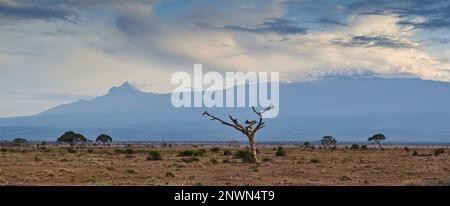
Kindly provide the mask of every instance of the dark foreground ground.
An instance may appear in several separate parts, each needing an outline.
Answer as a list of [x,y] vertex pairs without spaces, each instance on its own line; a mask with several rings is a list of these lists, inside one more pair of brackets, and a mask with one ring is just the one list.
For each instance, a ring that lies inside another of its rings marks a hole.
[[[315,149],[293,146],[285,146],[285,156],[275,156],[275,145],[263,145],[258,147],[260,164],[243,163],[241,159],[233,157],[237,150],[244,150],[245,146],[213,145],[192,145],[165,147],[145,145],[98,146],[78,147],[69,149],[65,146],[50,145],[38,147],[32,145],[18,147],[6,146],[0,147],[0,185],[450,185],[450,153],[448,148],[439,151],[434,147],[412,148],[408,151],[401,147],[397,148],[393,147],[382,150],[371,148],[366,150],[341,147],[335,150]],[[162,160],[149,160],[148,152],[153,150],[160,151]],[[182,150],[192,150],[196,156],[179,156]],[[199,152],[206,149],[206,153]]]

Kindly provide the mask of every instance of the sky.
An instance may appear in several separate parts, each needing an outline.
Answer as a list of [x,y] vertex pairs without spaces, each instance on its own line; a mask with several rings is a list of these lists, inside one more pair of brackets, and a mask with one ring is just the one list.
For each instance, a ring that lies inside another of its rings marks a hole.
[[0,118],[35,114],[60,104],[104,94],[112,87],[128,81],[141,90],[160,93],[169,92],[177,85],[170,85],[171,74],[178,71],[192,72],[194,63],[203,64],[204,71],[278,71],[282,81],[303,81],[308,77],[327,72],[369,72],[389,77],[416,77],[427,80],[450,81],[450,0],[313,0],[257,0],[253,1],[233,0],[214,1],[208,0],[77,0],[0,0]]

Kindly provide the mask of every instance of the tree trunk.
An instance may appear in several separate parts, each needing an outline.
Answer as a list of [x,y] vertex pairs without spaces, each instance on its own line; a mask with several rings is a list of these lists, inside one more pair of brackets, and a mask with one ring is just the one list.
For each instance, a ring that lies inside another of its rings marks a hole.
[[249,138],[248,136],[250,147],[251,156],[252,160],[250,160],[254,163],[258,163],[257,155],[256,144],[255,146],[254,136],[250,136]]
[[380,150],[384,150],[383,149],[379,141],[376,143],[378,143]]

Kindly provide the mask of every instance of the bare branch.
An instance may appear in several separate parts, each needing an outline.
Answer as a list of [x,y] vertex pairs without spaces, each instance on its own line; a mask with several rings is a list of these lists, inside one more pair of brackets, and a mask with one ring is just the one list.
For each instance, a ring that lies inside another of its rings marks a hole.
[[[205,115],[211,118],[210,120],[212,121],[216,120],[222,124],[228,126],[232,127],[239,131],[244,133],[245,135],[245,130],[242,126],[238,127],[238,126],[227,122],[210,114],[209,114],[206,110],[203,114],[204,117]],[[229,117],[233,120],[233,119],[230,115]]]

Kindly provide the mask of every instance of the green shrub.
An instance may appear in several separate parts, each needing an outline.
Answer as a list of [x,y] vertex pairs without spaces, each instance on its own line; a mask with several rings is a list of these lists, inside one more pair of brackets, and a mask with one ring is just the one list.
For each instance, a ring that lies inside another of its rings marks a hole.
[[343,175],[345,176],[340,176],[339,179],[341,181],[349,181],[352,179],[350,177]]
[[275,154],[277,156],[285,156],[286,152],[284,150],[280,145],[277,149],[277,150]]
[[308,148],[312,145],[308,142],[304,142],[303,145],[305,148]]
[[115,149],[114,152],[120,154],[125,154],[130,155],[134,154],[135,151],[131,148],[127,148],[125,149]]
[[366,145],[361,145],[360,149],[361,148],[363,150],[367,150],[368,148],[368,146]]
[[176,176],[171,172],[166,172],[165,175],[165,177],[169,178],[173,178]]
[[404,148],[405,152],[409,154],[410,150],[409,148],[405,146]]
[[194,156],[207,156],[207,150],[205,149],[202,149],[198,150],[194,151],[193,157]]
[[67,152],[72,153],[76,153],[76,150],[70,147],[71,148],[67,148]]
[[313,158],[310,160],[310,163],[321,163],[321,161],[319,159]]
[[437,156],[438,156],[445,153],[445,150],[443,148],[439,148],[435,150],[434,151],[434,155]]
[[360,145],[358,144],[352,144],[351,147],[351,149],[355,149],[356,150],[360,148]]
[[194,151],[192,150],[182,150],[184,151],[180,151],[178,154],[178,156],[193,156],[194,155]]
[[273,160],[269,158],[264,158],[263,157],[262,162],[271,162]]
[[201,160],[195,157],[184,157],[186,158],[182,158],[181,161],[184,162],[189,163],[192,162]]
[[218,147],[214,147],[209,150],[212,152],[219,152],[220,150],[220,148]]
[[418,156],[419,155],[417,151],[415,150],[413,150],[412,155],[413,156]]
[[131,169],[127,169],[126,172],[126,173],[131,174],[136,174],[137,172],[135,170]]
[[151,150],[153,151],[148,151],[147,154],[147,160],[162,160],[162,158],[160,152],[155,150]]
[[252,156],[250,151],[246,150],[239,150],[238,152],[237,150],[234,156],[234,157],[242,160],[242,162],[248,163],[252,162]]
[[211,158],[210,161],[212,164],[216,164],[219,163],[217,159],[215,158]]
[[224,150],[224,156],[228,156],[232,155],[232,152],[229,150]]
[[207,152],[207,150],[205,149],[202,149],[198,150],[184,150],[179,152],[178,155],[181,156],[186,156],[184,157],[191,156],[206,156]]

